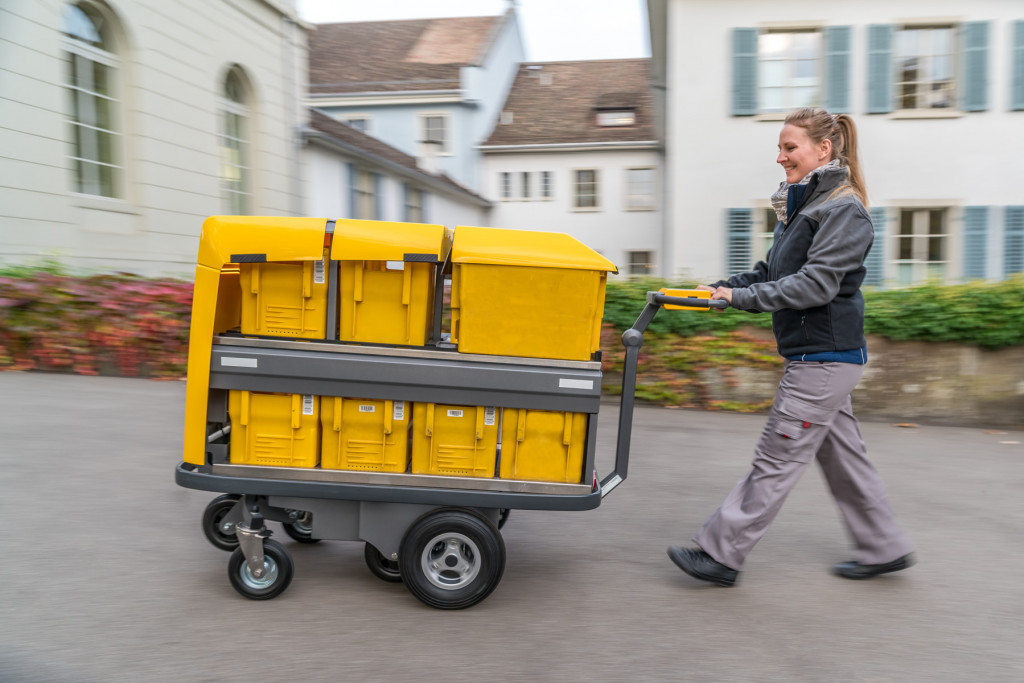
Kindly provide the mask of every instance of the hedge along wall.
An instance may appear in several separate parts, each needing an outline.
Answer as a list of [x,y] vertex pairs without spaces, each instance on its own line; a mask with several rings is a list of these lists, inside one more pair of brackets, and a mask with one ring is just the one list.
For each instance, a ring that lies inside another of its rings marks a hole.
[[[1024,276],[1005,281],[952,287],[930,286],[865,294],[870,363],[856,395],[858,413],[941,419],[943,414],[963,423],[976,416],[990,424],[1024,424]],[[38,370],[180,379],[186,372],[192,284],[178,280],[141,278],[128,275],[71,276],[46,270],[23,270],[0,277],[0,370]],[[660,311],[649,327],[640,356],[637,397],[657,404],[729,410],[761,411],[771,404],[782,363],[770,333],[770,315],[728,310],[720,312]],[[621,335],[644,309],[646,291],[665,285],[655,280],[609,283],[602,338],[607,392],[619,392],[622,357]]]

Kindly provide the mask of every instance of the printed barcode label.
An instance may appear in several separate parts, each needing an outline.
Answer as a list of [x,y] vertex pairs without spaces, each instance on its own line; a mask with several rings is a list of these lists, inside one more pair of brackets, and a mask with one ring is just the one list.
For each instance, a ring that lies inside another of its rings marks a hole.
[[495,407],[485,407],[484,422],[485,426],[493,426],[495,423]]
[[302,404],[302,415],[313,415],[313,395],[303,395]]
[[460,409],[448,409],[447,412],[447,416],[450,417],[460,418],[463,417],[463,411]]
[[358,411],[361,413],[375,413],[375,405],[366,405],[362,404],[358,406]]
[[324,260],[314,262],[314,284],[321,284],[325,283],[325,264]]
[[393,408],[393,420],[398,421],[404,420],[404,401],[394,401]]

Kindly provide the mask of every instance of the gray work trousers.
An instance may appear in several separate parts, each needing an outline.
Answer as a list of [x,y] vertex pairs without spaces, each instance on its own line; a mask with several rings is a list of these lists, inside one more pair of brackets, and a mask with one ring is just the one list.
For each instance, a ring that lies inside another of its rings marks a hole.
[[868,459],[857,421],[852,412],[850,395],[862,375],[863,365],[833,362],[786,361],[783,376],[765,427],[756,448],[752,471],[738,483],[717,511],[707,520],[693,540],[716,561],[740,571],[746,558],[780,510],[787,496],[812,460],[817,459],[855,547],[853,560],[866,564],[887,563],[912,551],[911,543],[894,518],[879,474]]

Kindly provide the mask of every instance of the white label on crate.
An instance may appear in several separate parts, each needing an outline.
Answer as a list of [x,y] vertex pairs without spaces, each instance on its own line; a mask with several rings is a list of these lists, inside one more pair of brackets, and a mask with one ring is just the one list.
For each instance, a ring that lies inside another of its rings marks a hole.
[[450,417],[459,418],[463,417],[463,411],[460,409],[448,409],[447,412],[447,416]]
[[403,271],[405,268],[405,263],[402,261],[386,261],[386,269],[389,270]]
[[375,413],[375,405],[368,405],[362,404],[358,406],[358,412],[363,413]]
[[584,380],[564,378],[559,378],[559,388],[574,389],[581,389],[592,390],[594,387],[594,380]]
[[484,420],[484,426],[493,426],[495,423],[495,407],[485,407]]
[[314,406],[313,395],[303,395],[302,402],[302,414],[305,415],[310,415],[310,416],[314,414]]
[[258,368],[258,362],[256,358],[229,357],[225,356],[221,358],[221,365],[229,367],[239,367]]
[[325,284],[325,264],[324,260],[314,262],[314,284]]
[[394,401],[393,406],[393,420],[398,421],[404,420],[404,401]]

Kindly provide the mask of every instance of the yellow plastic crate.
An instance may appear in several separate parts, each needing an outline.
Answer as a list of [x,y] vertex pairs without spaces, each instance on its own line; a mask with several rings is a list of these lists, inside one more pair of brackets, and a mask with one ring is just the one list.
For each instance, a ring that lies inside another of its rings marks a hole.
[[428,339],[433,321],[433,309],[436,269],[445,256],[449,241],[444,226],[436,225],[357,220],[337,220],[332,241],[331,258],[339,262],[339,292],[338,301],[339,339],[344,341],[406,345],[425,345]]
[[326,259],[317,261],[269,263],[239,263],[241,294],[241,330],[243,334],[312,338],[321,339],[326,338],[327,294]]
[[573,360],[590,360],[599,347],[607,273],[616,271],[614,264],[567,234],[460,226],[455,229],[452,249],[451,338],[460,352]]
[[321,457],[321,468],[328,469],[397,472],[405,472],[408,465],[408,437],[410,404],[403,401],[358,399],[324,396],[321,400],[322,442]]
[[471,477],[493,477],[495,473],[498,429],[496,407],[463,406],[416,402],[413,409],[412,440],[412,473]]
[[232,429],[230,435],[230,463],[237,464],[313,468],[319,463],[319,396],[308,395],[269,393],[231,390],[228,405]]
[[504,408],[502,416],[502,439],[500,463],[500,477],[506,479],[519,479],[571,483],[581,483],[588,415],[579,413]]

